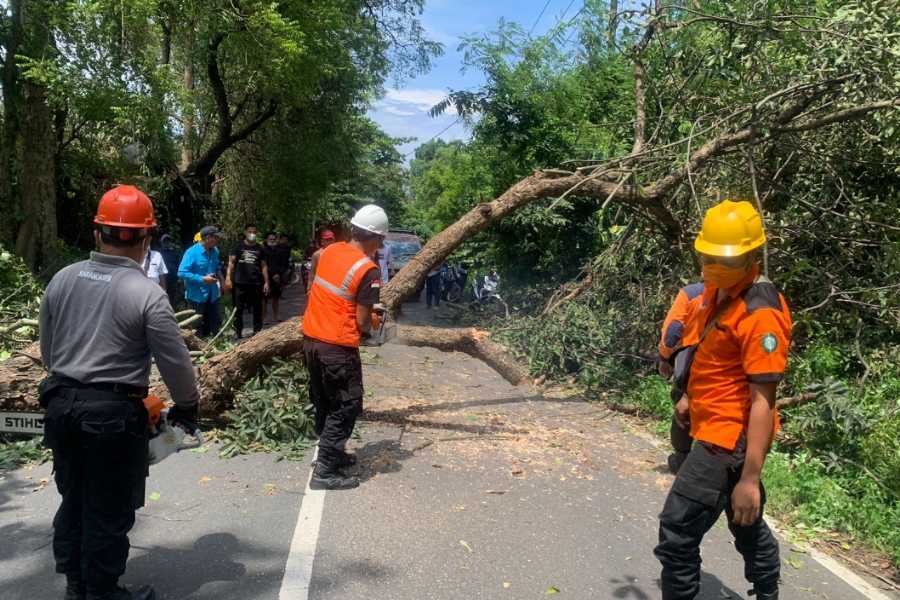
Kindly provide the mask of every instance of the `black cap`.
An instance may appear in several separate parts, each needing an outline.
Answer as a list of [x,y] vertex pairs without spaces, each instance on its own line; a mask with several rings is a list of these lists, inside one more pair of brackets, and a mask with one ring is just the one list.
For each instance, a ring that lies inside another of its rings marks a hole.
[[217,227],[212,225],[204,226],[200,231],[201,239],[211,236],[215,236],[220,238],[223,237],[223,233]]

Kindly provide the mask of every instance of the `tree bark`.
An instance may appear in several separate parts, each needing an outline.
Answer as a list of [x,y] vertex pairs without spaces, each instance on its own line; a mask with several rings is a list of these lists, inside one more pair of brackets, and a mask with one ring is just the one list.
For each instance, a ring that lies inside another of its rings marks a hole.
[[[32,269],[49,263],[55,254],[57,236],[55,159],[56,151],[53,116],[48,103],[46,89],[35,81],[25,80],[23,85],[24,97],[22,167],[22,200],[24,220],[19,229],[16,245],[16,252]],[[50,11],[46,2],[33,1],[23,4],[24,50],[29,57],[44,58],[51,49]]]
[[21,45],[21,0],[11,0],[6,26],[7,35],[3,41],[5,58],[3,62],[2,79],[3,111],[3,132],[0,141],[0,210],[6,218],[0,219],[0,243],[11,249],[16,242],[16,223],[14,217],[18,212],[18,195],[13,182],[18,180],[18,162],[17,149],[20,129],[21,93],[19,82],[19,73],[15,59]]
[[[0,410],[29,411],[40,411],[37,394],[37,387],[40,382],[47,374],[42,362],[39,343],[36,342],[16,352],[8,359],[0,362]],[[191,331],[182,329],[182,337],[190,350],[204,350],[205,344]]]

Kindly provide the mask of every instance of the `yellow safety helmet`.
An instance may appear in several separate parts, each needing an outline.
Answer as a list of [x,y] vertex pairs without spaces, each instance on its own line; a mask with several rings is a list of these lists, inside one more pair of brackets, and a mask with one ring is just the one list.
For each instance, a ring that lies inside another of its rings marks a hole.
[[726,200],[707,210],[702,227],[693,245],[698,252],[706,255],[720,257],[734,257],[743,255],[765,244],[766,240],[761,217],[753,205],[746,201],[736,201]]
[[194,243],[202,241],[201,232],[198,231],[195,235],[193,239]]

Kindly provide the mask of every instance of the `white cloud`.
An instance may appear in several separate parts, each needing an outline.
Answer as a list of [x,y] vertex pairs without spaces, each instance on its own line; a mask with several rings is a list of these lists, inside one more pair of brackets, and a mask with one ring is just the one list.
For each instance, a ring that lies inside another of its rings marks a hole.
[[385,112],[394,115],[403,117],[412,116],[419,114],[419,113],[415,111],[405,110],[392,105],[382,105],[380,108]]
[[[414,88],[406,89],[392,89],[386,91],[385,99],[381,101],[386,105],[392,104],[395,106],[401,105],[410,109],[415,109],[422,113],[426,113],[434,106],[447,98],[448,94],[446,91],[435,89],[418,89]],[[444,114],[456,115],[456,110],[452,107],[448,107]]]

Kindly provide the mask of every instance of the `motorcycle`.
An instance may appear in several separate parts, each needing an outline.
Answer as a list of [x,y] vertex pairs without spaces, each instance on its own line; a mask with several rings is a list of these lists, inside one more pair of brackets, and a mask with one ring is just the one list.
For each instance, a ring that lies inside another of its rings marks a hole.
[[500,276],[494,269],[490,273],[481,277],[476,277],[473,288],[475,308],[484,309],[490,306],[502,307],[503,313],[508,319],[509,315],[508,306],[499,294]]

